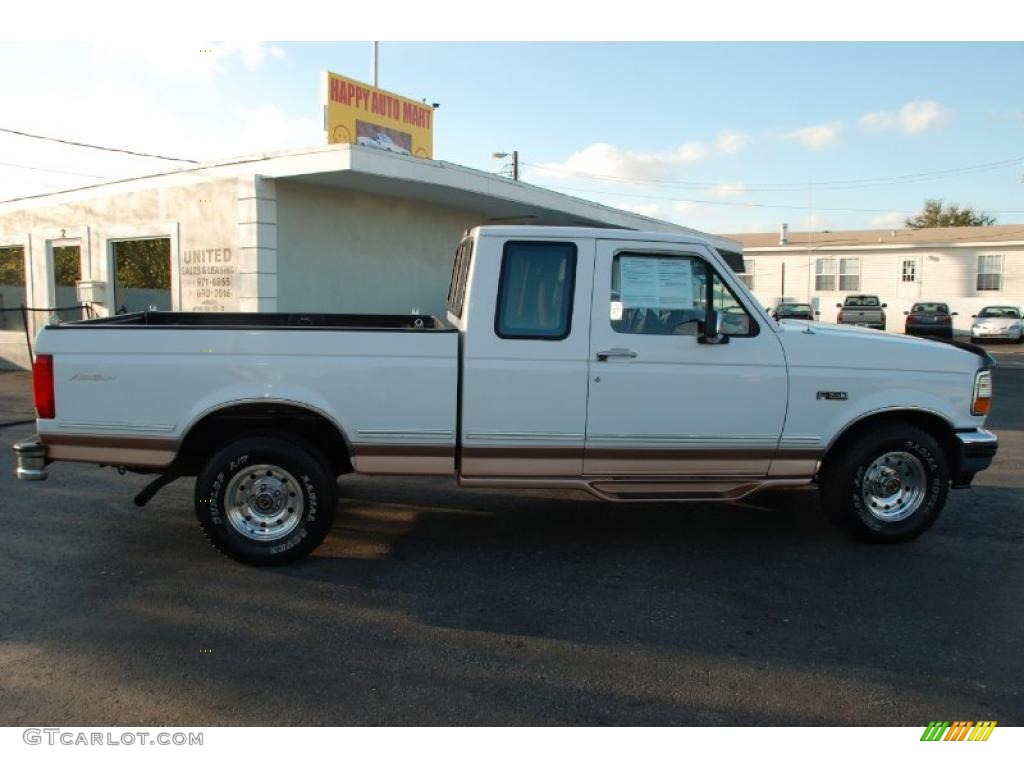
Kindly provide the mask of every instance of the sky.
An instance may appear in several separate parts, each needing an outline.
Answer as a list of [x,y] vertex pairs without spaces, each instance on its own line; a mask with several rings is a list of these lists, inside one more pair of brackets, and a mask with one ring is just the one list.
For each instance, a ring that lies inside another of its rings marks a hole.
[[[518,149],[526,182],[715,233],[774,231],[785,221],[792,229],[896,228],[928,198],[936,197],[992,212],[998,223],[1024,223],[1024,94],[1017,81],[1024,70],[1024,43],[423,43],[381,42],[380,86],[398,94],[441,104],[435,115],[434,158],[493,172],[503,170],[491,153]],[[326,69],[363,81],[370,80],[371,43],[182,43],[149,41],[143,46],[118,43],[0,43],[0,128],[181,158],[205,160],[323,144],[319,71]],[[181,163],[76,148],[0,132],[0,200],[174,168]]]

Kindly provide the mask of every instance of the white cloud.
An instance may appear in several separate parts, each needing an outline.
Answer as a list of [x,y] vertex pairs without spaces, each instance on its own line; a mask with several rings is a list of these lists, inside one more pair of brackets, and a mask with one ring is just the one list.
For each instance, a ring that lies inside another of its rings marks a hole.
[[691,214],[701,210],[701,206],[698,204],[691,201],[676,201],[673,206],[674,213],[685,214]]
[[710,194],[716,197],[723,198],[733,197],[742,194],[747,191],[747,185],[743,182],[722,182],[709,190]]
[[656,203],[620,203],[615,206],[623,210],[635,214],[655,218],[662,218],[662,214],[660,206]]
[[569,156],[564,162],[547,164],[534,170],[541,176],[560,177],[576,174],[610,177],[606,180],[644,181],[649,180],[669,180],[676,177],[678,167],[700,162],[715,153],[731,155],[737,153],[752,140],[750,135],[727,129],[719,132],[713,144],[705,141],[688,141],[669,149],[654,151],[640,151],[621,147],[608,143],[595,143]]
[[834,121],[834,122],[809,126],[795,130],[784,135],[783,139],[795,140],[808,149],[819,151],[831,145],[836,144],[841,140],[842,121]]
[[[17,103],[23,119],[19,127],[27,132],[105,146],[199,160],[216,159],[261,151],[318,145],[323,142],[321,122],[313,117],[292,117],[273,104],[227,105],[198,119],[158,98],[154,91],[110,80],[95,80],[78,87],[51,83],[45,88],[29,81],[0,81],[0,102]],[[113,153],[6,135],[0,136],[0,154],[20,164],[68,172],[64,174],[35,171],[0,173],[0,199],[103,182],[95,177],[126,178],[188,166],[184,164]],[[89,115],[89,119],[69,125],[66,115]]]
[[952,110],[933,100],[909,101],[896,111],[877,111],[864,114],[858,121],[864,131],[877,132],[898,129],[906,135],[915,135],[946,124],[952,117]]
[[876,111],[867,113],[861,116],[859,120],[859,124],[863,130],[871,132],[878,132],[891,129],[895,127],[897,123],[897,119],[894,113],[887,111]]
[[898,119],[903,132],[909,135],[916,135],[934,127],[938,127],[947,123],[951,116],[952,112],[935,101],[916,101],[905,104],[899,111]]
[[676,166],[690,164],[706,158],[710,152],[709,148],[704,142],[687,142],[668,150],[653,152],[642,152],[620,148],[608,143],[595,143],[580,151],[573,154],[563,163],[552,164],[536,169],[540,175],[558,177],[575,174],[604,176],[630,180],[665,179],[671,178]]
[[108,66],[143,65],[165,76],[193,79],[207,79],[226,70],[231,62],[237,60],[246,68],[252,70],[259,68],[266,59],[280,59],[286,55],[280,47],[258,42],[227,42],[211,43],[148,39],[144,42],[129,41],[100,43],[94,48],[96,57],[101,64]]
[[870,227],[875,228],[884,229],[903,228],[905,223],[906,215],[900,212],[890,212],[874,216],[870,220]]
[[719,132],[716,142],[716,146],[719,152],[726,154],[736,154],[751,141],[751,136],[747,134],[730,130],[723,130]]

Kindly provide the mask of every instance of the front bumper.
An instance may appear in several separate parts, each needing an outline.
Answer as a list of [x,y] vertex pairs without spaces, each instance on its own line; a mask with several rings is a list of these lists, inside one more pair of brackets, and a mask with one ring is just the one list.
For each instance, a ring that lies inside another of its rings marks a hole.
[[1016,340],[1021,338],[1022,334],[1021,330],[1005,328],[971,328],[971,340],[992,339],[999,339]]
[[977,429],[955,433],[959,446],[959,466],[954,469],[952,480],[952,488],[964,488],[969,487],[975,473],[989,467],[998,449],[998,438],[994,433],[983,429]]
[[48,471],[45,467],[48,463],[47,447],[42,443],[37,434],[15,443],[13,447],[16,457],[16,476],[18,480],[35,481],[46,480],[48,476]]

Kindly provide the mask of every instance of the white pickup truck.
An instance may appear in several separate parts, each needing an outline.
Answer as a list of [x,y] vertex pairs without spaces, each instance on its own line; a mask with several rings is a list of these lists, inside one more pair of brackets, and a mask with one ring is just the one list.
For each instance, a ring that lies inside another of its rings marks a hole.
[[608,501],[735,500],[764,487],[819,485],[824,512],[858,539],[899,542],[918,536],[937,519],[950,488],[965,488],[996,454],[997,437],[983,428],[992,397],[990,358],[976,348],[812,322],[774,321],[711,245],[692,237],[607,229],[500,226],[473,229],[456,250],[445,319],[417,315],[223,314],[148,312],[50,326],[39,332],[34,375],[38,434],[15,445],[19,478],[45,480],[51,461],[88,462],[157,475],[135,501],[143,505],[164,483],[195,475],[195,512],[214,547],[247,564],[289,562],[313,550],[331,529],[340,474],[454,475],[463,487],[580,489]]

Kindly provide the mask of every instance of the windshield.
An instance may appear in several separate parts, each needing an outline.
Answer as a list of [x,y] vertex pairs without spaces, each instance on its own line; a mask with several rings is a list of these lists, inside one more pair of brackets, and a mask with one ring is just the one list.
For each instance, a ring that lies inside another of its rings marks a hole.
[[877,296],[848,296],[844,304],[849,307],[853,306],[874,307],[879,307],[880,303]]
[[948,314],[949,310],[947,305],[939,303],[917,303],[919,304],[914,304],[911,310],[912,313],[923,313]]
[[1013,307],[985,307],[977,316],[985,318],[1006,318],[1019,319],[1021,316],[1019,310]]

